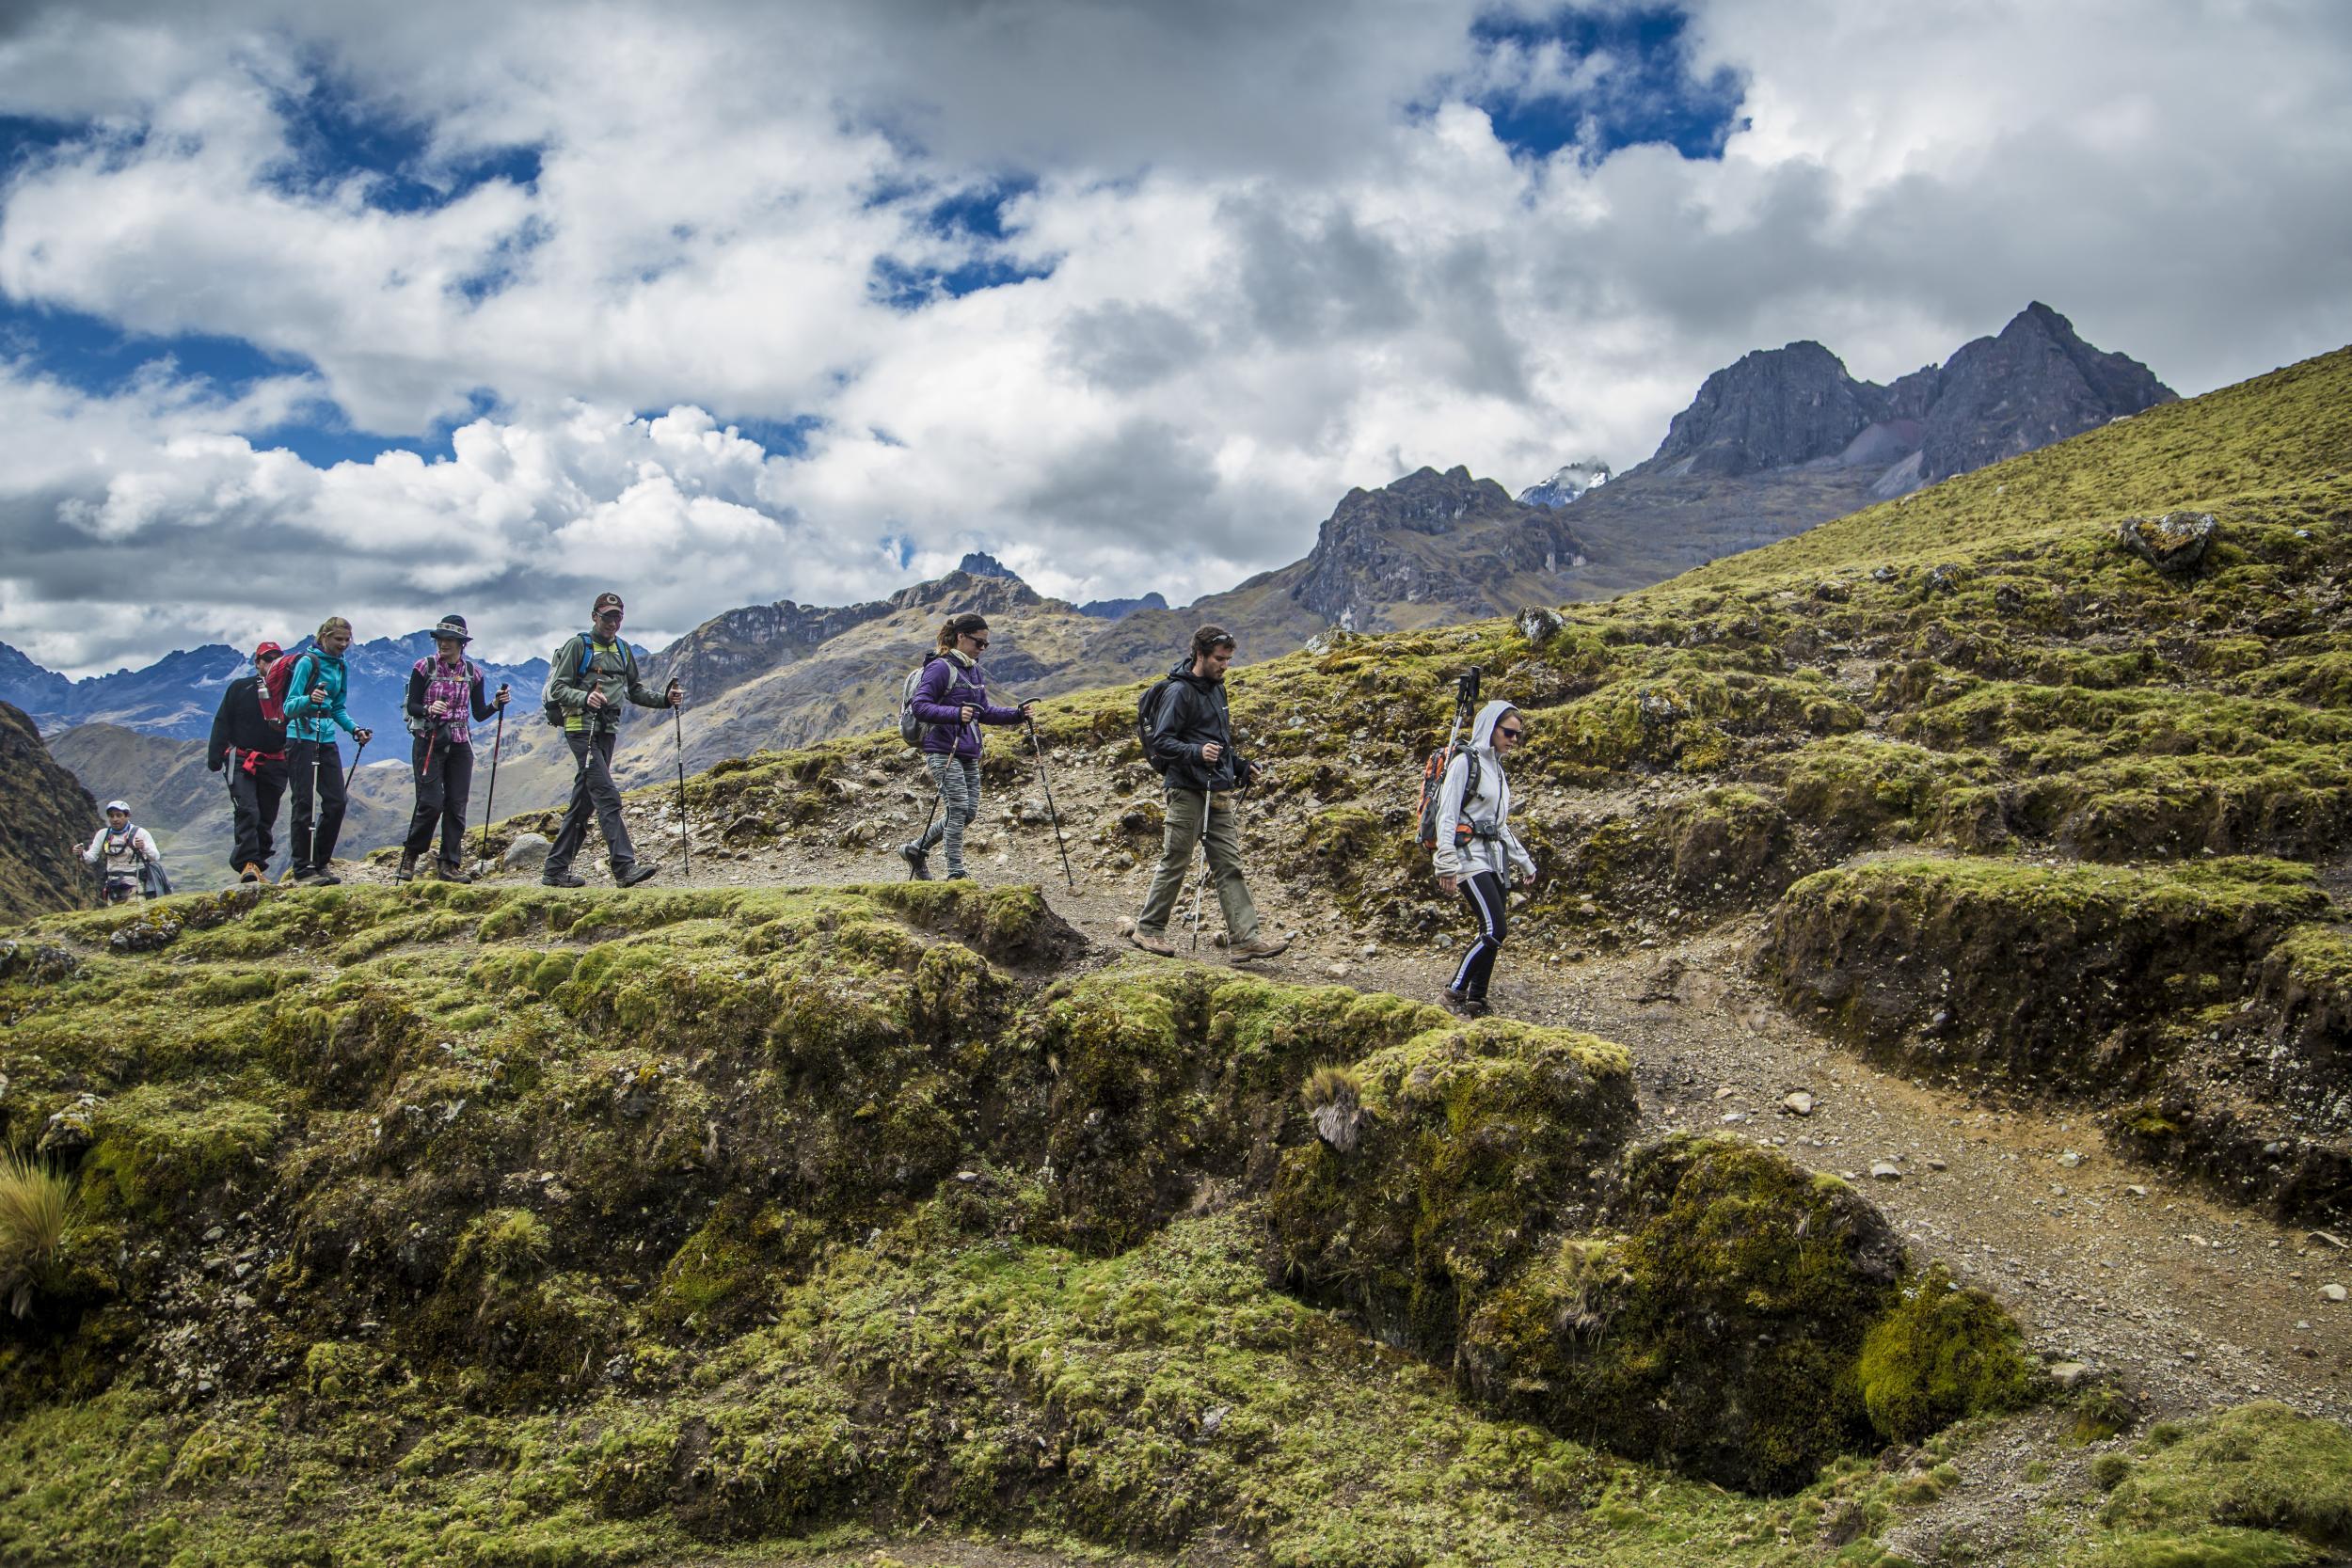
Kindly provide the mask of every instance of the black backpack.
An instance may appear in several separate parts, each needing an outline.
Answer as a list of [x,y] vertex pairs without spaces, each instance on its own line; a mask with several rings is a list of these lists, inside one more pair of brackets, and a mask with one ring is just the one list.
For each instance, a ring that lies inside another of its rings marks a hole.
[[1178,678],[1171,674],[1163,677],[1147,688],[1138,697],[1136,707],[1136,735],[1144,758],[1156,773],[1166,774],[1168,764],[1154,753],[1152,742],[1158,724],[1159,714],[1168,689]]
[[[1438,823],[1444,777],[1454,756],[1459,752],[1467,757],[1467,775],[1462,798],[1466,802],[1475,795],[1480,785],[1480,766],[1476,753],[1460,740],[1461,731],[1477,708],[1481,671],[1473,666],[1458,679],[1454,724],[1445,745],[1426,757],[1422,777],[1418,815],[1418,840],[1423,851],[1434,851],[1438,846]],[[1457,851],[1475,835],[1467,820],[1457,820],[1454,837]]]

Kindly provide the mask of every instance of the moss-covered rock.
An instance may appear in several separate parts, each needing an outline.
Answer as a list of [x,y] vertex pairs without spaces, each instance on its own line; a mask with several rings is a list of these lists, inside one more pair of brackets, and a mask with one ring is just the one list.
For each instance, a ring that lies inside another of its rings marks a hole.
[[1284,1152],[1268,1206],[1287,1270],[1310,1294],[1358,1309],[1380,1338],[1443,1360],[1451,1357],[1461,1318],[1547,1235],[1590,1218],[1597,1173],[1623,1145],[1635,1118],[1629,1059],[1622,1049],[1584,1035],[1488,1019],[1475,1024],[1432,1029],[1361,1058],[1348,1075],[1364,1121],[1353,1148],[1343,1151],[1320,1136]]
[[[1563,1430],[1589,1430],[1616,1451],[1656,1458],[1728,1484],[1772,1490],[1801,1484],[1830,1456],[1865,1443],[1872,1428],[1857,1370],[1867,1337],[1900,1303],[1901,1243],[1872,1207],[1837,1178],[1807,1174],[1776,1154],[1727,1137],[1678,1137],[1637,1151],[1629,1161],[1605,1230],[1565,1239],[1480,1307],[1464,1330],[1460,1361],[1468,1386],[1502,1408]],[[1930,1333],[1942,1354],[1945,1324]]]

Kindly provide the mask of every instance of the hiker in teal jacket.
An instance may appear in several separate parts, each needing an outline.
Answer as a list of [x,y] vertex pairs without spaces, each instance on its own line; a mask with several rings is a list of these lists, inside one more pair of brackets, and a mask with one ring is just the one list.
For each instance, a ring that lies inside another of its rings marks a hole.
[[288,737],[288,766],[294,796],[292,821],[293,881],[307,885],[330,885],[341,881],[331,869],[332,855],[346,809],[345,778],[336,732],[349,733],[361,747],[372,737],[372,731],[355,727],[346,710],[347,672],[342,656],[353,639],[350,622],[337,615],[321,624],[314,647],[297,656],[284,705]]
[[566,741],[575,758],[577,770],[571,799],[543,871],[544,884],[577,888],[586,883],[569,868],[584,841],[592,812],[602,830],[615,883],[630,887],[657,874],[655,866],[639,864],[622,815],[620,794],[609,768],[625,700],[644,707],[677,707],[684,693],[675,679],[663,692],[654,692],[639,680],[634,656],[619,633],[625,609],[619,594],[600,594],[592,610],[592,629],[568,640],[552,657],[547,690],[549,703],[562,711]]

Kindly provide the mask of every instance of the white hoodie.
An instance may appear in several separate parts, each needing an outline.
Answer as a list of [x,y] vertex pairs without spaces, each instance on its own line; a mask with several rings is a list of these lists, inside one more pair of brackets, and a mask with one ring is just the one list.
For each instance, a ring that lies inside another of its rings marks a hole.
[[112,836],[109,829],[102,827],[80,855],[86,863],[96,864],[103,861],[109,877],[133,877],[143,863],[160,863],[160,857],[154,841],[145,829],[133,825],[119,837]]
[[[1438,875],[1471,875],[1481,871],[1492,871],[1508,880],[1513,865],[1531,878],[1536,874],[1535,863],[1509,828],[1510,790],[1491,741],[1493,729],[1502,715],[1516,710],[1511,703],[1491,700],[1480,708],[1472,726],[1470,747],[1451,760],[1441,784],[1433,863]],[[1500,837],[1473,836],[1457,850],[1455,844],[1455,826],[1462,822],[1499,829]],[[1478,790],[1466,803],[1463,798],[1470,754],[1476,753],[1480,774]]]

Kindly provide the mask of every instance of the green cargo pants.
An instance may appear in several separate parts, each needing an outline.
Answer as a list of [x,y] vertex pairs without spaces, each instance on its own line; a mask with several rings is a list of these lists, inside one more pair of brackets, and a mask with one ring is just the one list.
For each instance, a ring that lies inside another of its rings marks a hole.
[[[1260,919],[1244,880],[1237,816],[1229,793],[1168,787],[1166,792],[1164,846],[1136,927],[1146,934],[1163,937],[1182,895],[1196,844],[1203,844],[1229,937],[1238,943],[1256,937]],[[1204,809],[1207,819],[1205,840],[1202,830]]]

